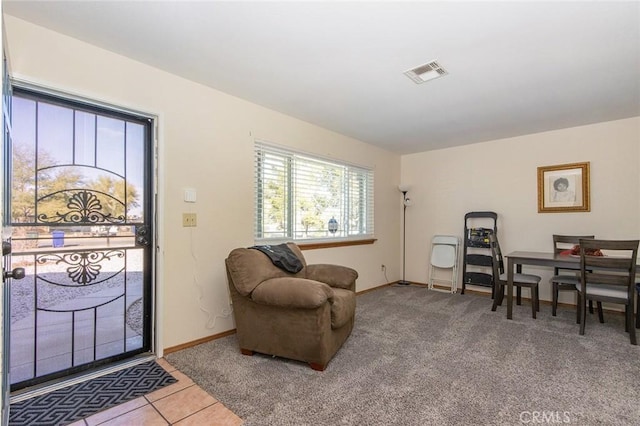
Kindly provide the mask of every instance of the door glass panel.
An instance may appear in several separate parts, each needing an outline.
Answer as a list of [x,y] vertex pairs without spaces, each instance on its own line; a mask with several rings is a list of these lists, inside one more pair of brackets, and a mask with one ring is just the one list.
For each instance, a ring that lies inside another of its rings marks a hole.
[[124,170],[125,158],[124,154],[125,130],[125,121],[102,117],[98,117],[97,122],[97,149],[96,162],[97,167],[108,170],[117,174],[124,175]]
[[75,164],[89,166],[94,166],[96,158],[95,145],[96,116],[93,114],[81,111],[76,111],[75,116],[75,135],[74,158]]
[[[151,295],[151,213],[149,204],[151,188],[150,124],[148,120],[18,90],[14,97],[14,137],[11,216],[14,245],[13,265],[25,268],[26,278],[13,284],[11,292],[11,382],[15,389],[150,350],[150,304],[144,302]],[[143,231],[146,238],[136,239]]]

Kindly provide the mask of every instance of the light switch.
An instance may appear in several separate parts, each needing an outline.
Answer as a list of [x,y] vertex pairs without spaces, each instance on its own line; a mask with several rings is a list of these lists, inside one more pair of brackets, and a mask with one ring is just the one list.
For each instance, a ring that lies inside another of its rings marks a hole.
[[184,189],[184,201],[187,202],[191,203],[195,203],[197,198],[196,194],[196,190],[192,188],[188,188]]

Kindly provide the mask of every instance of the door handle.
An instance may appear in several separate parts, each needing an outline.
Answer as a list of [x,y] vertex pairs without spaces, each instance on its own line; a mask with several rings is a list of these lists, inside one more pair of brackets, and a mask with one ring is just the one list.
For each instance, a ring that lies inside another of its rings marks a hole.
[[11,271],[4,272],[3,277],[3,282],[7,280],[8,279],[12,279],[19,280],[24,278],[25,276],[25,269],[23,268],[16,268]]
[[[25,272],[24,268],[16,268],[11,271],[4,272],[4,267],[3,269],[2,278],[2,282],[4,282],[8,279],[12,278],[18,280],[25,278]],[[10,254],[12,247],[10,241],[2,241],[2,256],[6,256]]]

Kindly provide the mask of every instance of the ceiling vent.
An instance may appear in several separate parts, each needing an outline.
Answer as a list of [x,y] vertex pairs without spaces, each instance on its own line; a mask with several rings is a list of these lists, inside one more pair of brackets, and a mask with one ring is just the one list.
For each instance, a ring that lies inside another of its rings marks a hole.
[[427,63],[414,68],[404,72],[405,76],[406,75],[417,84],[420,84],[430,80],[432,80],[443,76],[449,73],[436,61],[431,61]]

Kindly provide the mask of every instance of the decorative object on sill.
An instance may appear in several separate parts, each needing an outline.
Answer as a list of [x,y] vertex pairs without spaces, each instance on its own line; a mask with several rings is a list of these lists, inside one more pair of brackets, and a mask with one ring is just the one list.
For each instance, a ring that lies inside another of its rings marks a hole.
[[412,200],[406,196],[408,192],[410,187],[402,184],[398,186],[399,191],[402,192],[403,196],[403,246],[402,255],[403,259],[402,272],[402,280],[397,283],[400,285],[408,285],[411,283],[405,279],[406,259],[406,210],[408,206],[412,205]]
[[338,229],[338,224],[337,220],[333,217],[328,221],[328,230],[331,234],[335,234]]

